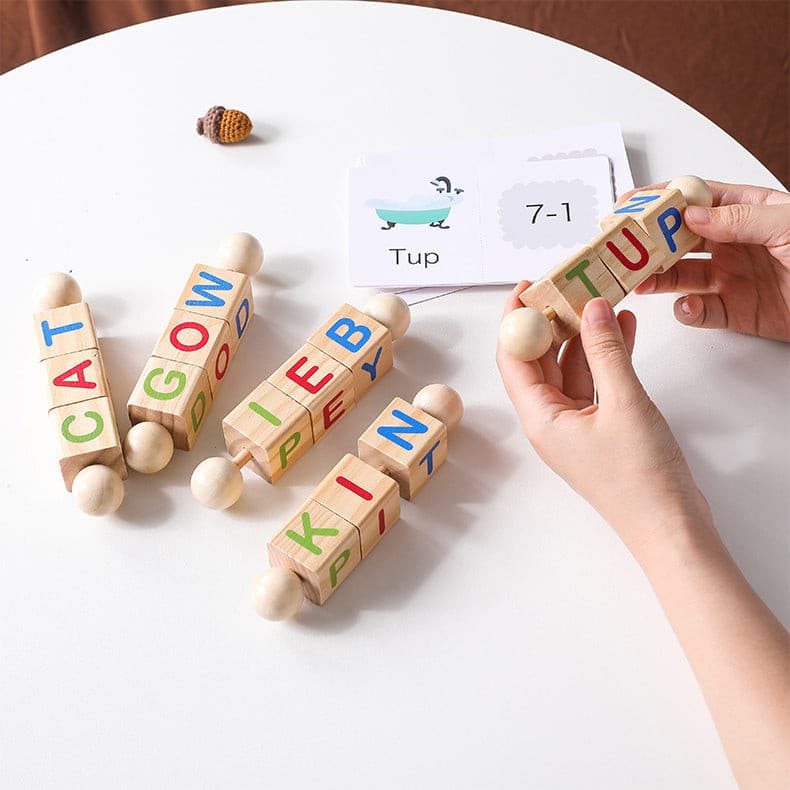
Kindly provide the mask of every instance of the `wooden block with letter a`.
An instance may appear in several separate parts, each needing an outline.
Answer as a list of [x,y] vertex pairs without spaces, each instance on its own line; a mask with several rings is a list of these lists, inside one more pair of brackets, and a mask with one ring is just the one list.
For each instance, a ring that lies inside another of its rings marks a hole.
[[220,269],[196,264],[175,306],[175,310],[182,310],[224,320],[228,323],[230,330],[230,351],[234,354],[242,337],[246,331],[254,312],[254,305],[250,281],[247,275],[226,269]]
[[128,406],[129,417],[132,424],[148,421],[161,423],[171,434],[176,448],[188,450],[193,446],[213,399],[206,372],[199,367],[151,356],[146,364],[129,399]]
[[590,242],[590,247],[616,279],[627,293],[650,275],[663,266],[668,260],[666,253],[662,252],[656,242],[632,217],[622,216],[608,226],[607,230]]
[[44,360],[63,354],[98,347],[93,321],[88,305],[84,301],[42,311],[34,313],[35,332],[39,349],[39,359]]
[[268,543],[269,562],[271,566],[279,566],[291,569],[301,578],[305,595],[314,603],[323,604],[359,563],[361,559],[359,532],[356,527],[322,505],[309,499],[297,513]]
[[55,407],[49,413],[51,423],[56,442],[61,471],[67,490],[71,491],[74,478],[86,466],[97,464],[108,466],[117,472],[122,479],[126,479],[127,473],[114,414],[108,397],[100,397],[67,405]]
[[312,430],[309,410],[265,380],[234,408],[223,420],[223,433],[228,451],[233,457],[246,448],[253,457],[247,464],[257,474],[269,482],[274,482],[300,457],[313,445]]
[[47,406],[48,410],[57,407],[95,398],[109,397],[109,391],[99,350],[95,347],[57,356],[41,361],[40,365],[46,380]]
[[340,420],[355,403],[355,395],[352,374],[347,368],[324,352],[309,344],[305,344],[267,379],[269,383],[304,406],[310,413],[314,443],[318,442],[325,432]]
[[358,441],[358,457],[374,468],[383,471],[398,482],[401,496],[409,501],[444,461],[447,455],[447,428],[443,423],[401,398],[395,398],[363,434]]
[[311,498],[354,525],[360,532],[362,558],[366,557],[386,532],[400,518],[400,501],[398,484],[394,480],[353,455],[348,453],[327,475],[311,494]]
[[351,371],[353,376],[355,397],[357,401],[393,366],[393,343],[390,331],[376,320],[348,304],[345,304],[308,338],[307,342],[326,353]]

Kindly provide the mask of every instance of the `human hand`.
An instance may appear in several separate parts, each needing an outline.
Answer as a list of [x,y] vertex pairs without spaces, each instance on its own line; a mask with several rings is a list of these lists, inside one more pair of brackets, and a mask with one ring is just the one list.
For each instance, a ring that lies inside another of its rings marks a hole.
[[[679,293],[686,294],[675,302],[674,313],[678,321],[689,326],[709,328],[723,328],[767,338],[790,341],[790,194],[763,188],[708,181],[713,195],[713,208],[690,206],[685,210],[684,218],[689,229],[704,239],[698,250],[711,253],[711,260],[689,259],[680,261],[664,273],[650,276],[633,291],[638,294],[659,293]],[[658,184],[651,188],[662,188],[667,184]]]
[[[635,373],[631,361],[636,325],[634,315],[622,310],[617,318],[607,301],[599,297],[586,304],[581,323],[581,335],[568,341],[559,360],[556,345],[537,361],[526,362],[513,358],[500,345],[497,350],[497,362],[505,388],[520,418],[523,430],[541,458],[604,517],[639,560],[657,535],[687,521],[710,524],[710,512],[693,479],[684,456],[662,415],[647,395]],[[522,306],[518,296],[530,283],[520,282],[506,301],[505,314]]]

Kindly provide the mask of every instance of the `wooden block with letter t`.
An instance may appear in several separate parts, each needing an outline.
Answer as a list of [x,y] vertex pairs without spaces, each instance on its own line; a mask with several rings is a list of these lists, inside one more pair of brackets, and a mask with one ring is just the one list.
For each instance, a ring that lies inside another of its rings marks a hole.
[[192,448],[213,400],[207,374],[202,368],[151,356],[146,364],[128,401],[128,413],[132,424],[147,421],[160,423],[171,433],[176,448],[187,450]]
[[355,403],[355,394],[352,374],[346,367],[321,350],[309,344],[305,344],[266,380],[309,410],[312,426],[313,440],[316,444],[327,430],[339,421]]
[[355,397],[356,401],[393,366],[392,337],[390,331],[376,320],[348,304],[345,304],[308,338],[308,343],[323,351],[350,370],[353,376]]
[[401,496],[405,499],[410,500],[445,460],[447,456],[447,428],[443,423],[401,398],[395,398],[358,440],[358,457],[374,468],[384,472],[398,483]]
[[109,397],[109,391],[99,350],[95,347],[60,355],[40,362],[46,382],[47,404],[48,410],[54,408],[96,398]]
[[360,532],[362,558],[366,557],[386,532],[400,517],[399,485],[394,480],[353,455],[347,454],[326,476],[311,494],[313,500],[323,505],[355,526]]
[[268,543],[269,562],[271,566],[285,567],[294,571],[301,579],[305,595],[316,604],[323,604],[359,563],[361,559],[359,532],[356,527],[322,505],[309,499],[297,513]]
[[299,458],[313,445],[312,429],[309,410],[265,380],[232,410],[223,420],[223,433],[228,451],[233,457],[246,448],[253,457],[247,464],[257,474],[272,484]]
[[34,314],[35,333],[37,338],[40,360],[49,359],[59,355],[92,348],[98,348],[92,317],[88,305],[82,301],[64,306],[41,311]]

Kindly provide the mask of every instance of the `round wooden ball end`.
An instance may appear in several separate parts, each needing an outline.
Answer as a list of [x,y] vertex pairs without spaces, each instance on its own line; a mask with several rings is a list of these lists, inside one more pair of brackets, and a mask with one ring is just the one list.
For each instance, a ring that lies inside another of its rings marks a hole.
[[257,614],[267,620],[276,621],[287,619],[295,615],[301,606],[304,599],[304,593],[301,580],[294,571],[281,567],[272,567],[262,572],[255,580],[252,589],[252,603]]
[[264,254],[262,246],[256,237],[248,233],[238,232],[228,235],[220,244],[217,251],[217,264],[222,268],[242,273],[252,277],[262,268]]
[[192,494],[199,503],[205,507],[212,509],[227,509],[237,502],[241,495],[243,488],[243,477],[239,468],[229,459],[222,457],[213,457],[205,460],[198,465],[193,472],[190,484]]
[[97,464],[86,467],[77,474],[72,483],[72,492],[77,507],[86,514],[100,516],[115,512],[120,506],[124,498],[125,491],[124,484],[117,472],[106,466]]
[[76,280],[68,274],[60,272],[53,272],[44,276],[36,283],[33,293],[33,301],[36,309],[40,311],[56,308],[78,303],[82,301],[82,296],[80,287]]
[[394,341],[405,335],[409,327],[411,318],[410,309],[405,300],[394,294],[381,293],[371,297],[364,306],[363,312],[388,328]]
[[702,179],[696,176],[690,175],[685,175],[674,179],[667,184],[667,189],[676,189],[682,192],[687,205],[692,205],[706,207],[712,207],[712,191],[706,182]]
[[412,404],[444,423],[449,431],[453,430],[461,420],[464,412],[463,402],[459,394],[446,384],[431,384],[422,388],[414,397]]
[[150,474],[160,472],[170,461],[174,451],[174,445],[172,436],[161,424],[152,422],[141,422],[131,427],[124,440],[124,454],[127,465],[139,473]]
[[539,358],[548,351],[551,346],[553,337],[550,322],[542,312],[529,307],[515,309],[506,315],[502,321],[499,332],[499,340],[502,347],[509,355],[524,361],[531,361]]

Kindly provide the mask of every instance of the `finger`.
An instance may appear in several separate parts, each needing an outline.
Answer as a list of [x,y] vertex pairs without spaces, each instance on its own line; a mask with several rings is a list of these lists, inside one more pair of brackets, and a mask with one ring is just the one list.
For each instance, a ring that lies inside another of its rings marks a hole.
[[738,203],[709,209],[697,206],[689,206],[684,213],[685,223],[691,231],[711,241],[779,246],[790,243],[790,203],[771,205],[758,205]]
[[664,273],[651,275],[633,290],[638,294],[663,293],[712,293],[716,287],[713,271],[713,266],[711,260],[697,259],[689,259],[680,261]]
[[674,305],[674,315],[679,322],[688,326],[703,328],[728,328],[728,317],[725,305],[718,294],[691,294],[677,300]]
[[524,306],[518,296],[531,286],[531,282],[527,280],[523,280],[518,282],[508,296],[506,300],[503,312],[503,316],[515,309],[519,308]]
[[748,185],[732,184],[709,180],[705,182],[711,187],[714,206],[721,206],[731,204],[761,204],[772,205],[790,202],[790,194],[772,189]]
[[635,339],[637,320],[634,314],[627,310],[622,310],[617,317],[618,322],[620,326],[627,352],[630,358],[632,356],[635,344]]
[[567,342],[559,363],[563,379],[563,388],[566,395],[571,399],[577,401],[583,401],[589,404],[593,403],[594,391],[593,378],[583,349],[580,336],[576,336]]

